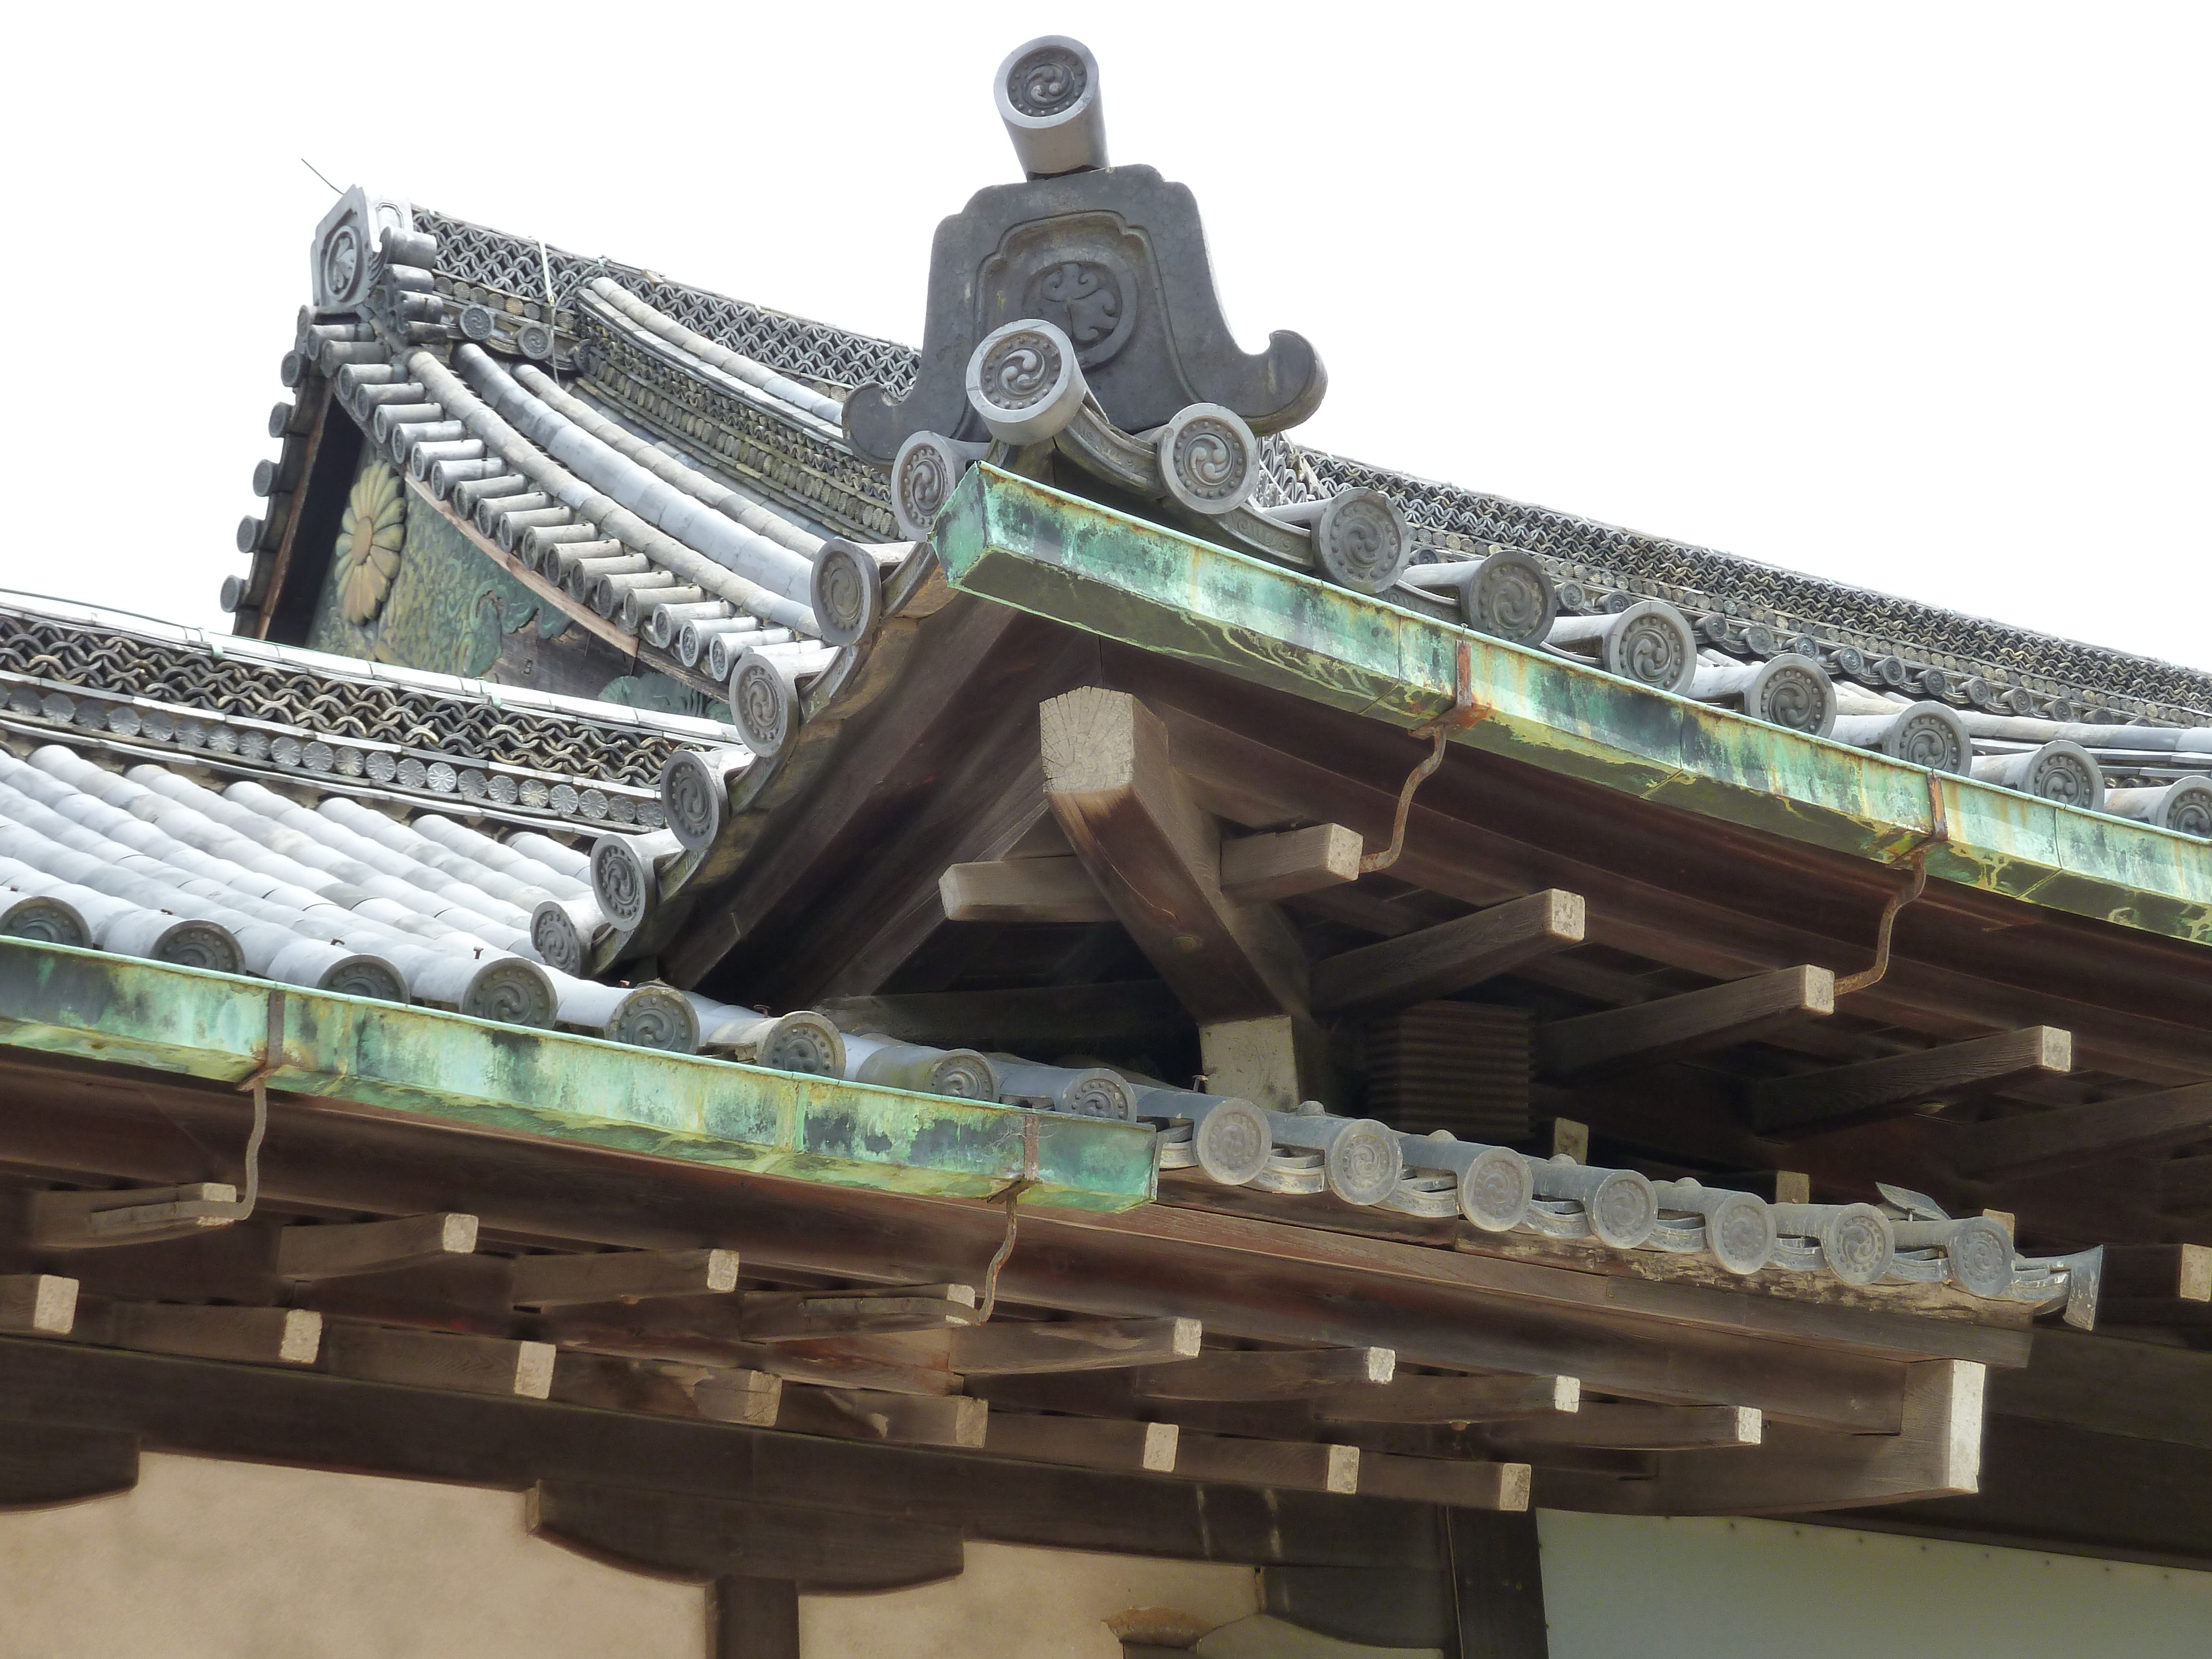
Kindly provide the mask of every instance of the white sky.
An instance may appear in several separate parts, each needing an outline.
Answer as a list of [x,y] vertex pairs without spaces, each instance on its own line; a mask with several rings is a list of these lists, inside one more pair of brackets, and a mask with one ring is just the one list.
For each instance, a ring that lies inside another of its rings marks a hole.
[[1250,347],[1284,327],[1312,339],[1331,372],[1329,398],[1300,437],[1362,459],[2094,641],[2212,668],[2206,488],[2212,10],[2200,5],[1711,4],[936,6],[544,3],[372,9],[252,5],[140,13],[40,7],[11,25],[4,283],[14,390],[0,402],[16,531],[0,541],[0,581],[210,624],[240,514],[307,278],[307,240],[331,195],[299,161],[450,212],[846,326],[919,343],[931,231],[976,188],[1018,176],[989,93],[999,58],[1033,33],[1076,33],[1100,58],[1111,150],[1196,189],[1231,325]]

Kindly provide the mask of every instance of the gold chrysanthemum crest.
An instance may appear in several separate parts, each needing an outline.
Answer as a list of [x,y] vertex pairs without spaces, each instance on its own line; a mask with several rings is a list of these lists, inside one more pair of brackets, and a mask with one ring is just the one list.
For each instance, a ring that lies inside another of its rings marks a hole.
[[341,609],[348,623],[365,626],[381,612],[398,568],[404,536],[406,506],[403,485],[393,469],[380,461],[364,467],[354,484],[343,513],[337,550],[339,568]]

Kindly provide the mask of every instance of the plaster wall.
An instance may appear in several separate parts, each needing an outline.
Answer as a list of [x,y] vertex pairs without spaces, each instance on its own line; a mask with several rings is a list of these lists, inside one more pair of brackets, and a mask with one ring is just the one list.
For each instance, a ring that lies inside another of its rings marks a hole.
[[1650,1659],[1656,1650],[1690,1645],[1701,1654],[1788,1655],[1790,1659],[1868,1659],[1870,1655],[2062,1659],[2121,1653],[2130,1659],[2203,1659],[2212,1651],[2212,1573],[1760,1520],[1633,1518],[1543,1511],[1539,1518],[1551,1659]]

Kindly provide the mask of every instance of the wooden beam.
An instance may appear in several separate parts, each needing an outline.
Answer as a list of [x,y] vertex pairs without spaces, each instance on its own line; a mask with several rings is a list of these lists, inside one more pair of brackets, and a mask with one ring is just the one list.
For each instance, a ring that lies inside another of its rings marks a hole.
[[1364,843],[1357,833],[1339,824],[1323,823],[1289,831],[1251,835],[1224,841],[1221,848],[1221,888],[1225,897],[1237,903],[1264,903],[1358,880]]
[[766,1372],[564,1350],[555,1366],[550,1397],[570,1404],[769,1427],[777,1419],[781,1380]]
[[540,1481],[531,1489],[525,1517],[530,1532],[599,1560],[696,1582],[729,1575],[781,1579],[822,1589],[890,1589],[930,1583],[958,1575],[963,1561],[959,1535],[912,1524],[901,1517],[784,1507],[626,1488]]
[[1654,1515],[1756,1515],[1972,1494],[1977,1488],[1984,1425],[1984,1367],[1965,1360],[1931,1360],[1908,1366],[1902,1429],[1895,1435],[1839,1435],[1768,1425],[1761,1445],[1654,1454],[1654,1472],[1649,1479],[1626,1481],[1578,1471],[1543,1468],[1537,1473],[1535,1499],[1541,1505]]
[[1802,1074],[1756,1081],[1746,1091],[1753,1129],[1760,1134],[1829,1129],[1929,1102],[1961,1098],[2034,1079],[2066,1074],[2073,1068],[2071,1033],[2055,1027],[2033,1026],[2023,1030]]
[[1552,1419],[1580,1411],[1580,1382],[1573,1376],[1471,1376],[1402,1375],[1383,1387],[1354,1385],[1319,1394],[1313,1401],[1314,1416],[1321,1422],[1428,1424],[1508,1423],[1530,1418]]
[[1751,1041],[1804,1019],[1825,1018],[1834,1010],[1834,977],[1831,970],[1808,964],[1635,1005],[1559,1020],[1537,1028],[1536,1044],[1540,1069],[1559,1078],[1581,1076],[1627,1063],[1650,1064]]
[[1447,1565],[1453,1584],[1457,1640],[1449,1650],[1452,1659],[1548,1659],[1548,1644],[1536,1515],[1531,1511],[1489,1512],[1452,1506],[1442,1515]]
[[1174,1474],[1178,1478],[1289,1490],[1348,1495],[1358,1490],[1362,1455],[1356,1447],[1307,1442],[1278,1442],[1182,1432],[1178,1437]]
[[784,1387],[775,1426],[781,1430],[892,1443],[980,1449],[987,1443],[988,1407],[986,1401],[959,1396],[930,1397],[859,1389],[830,1389],[799,1384]]
[[995,1322],[950,1331],[945,1362],[951,1370],[971,1376],[1069,1372],[1142,1366],[1194,1358],[1200,1354],[1203,1327],[1198,1320],[1172,1318],[1116,1321],[1076,1320],[1026,1322]]
[[2180,1144],[2212,1133],[2212,1081],[2089,1105],[2022,1113],[1960,1127],[1952,1139],[1954,1162],[1960,1174],[1972,1176],[2014,1171],[2042,1165]]
[[801,1659],[799,1627],[799,1586],[794,1580],[719,1574],[708,1586],[708,1659]]
[[1174,1424],[994,1411],[988,1419],[984,1449],[993,1454],[1026,1460],[1108,1470],[1164,1474],[1174,1471],[1180,1431]]
[[2166,1212],[2198,1211],[2212,1204],[2212,1157],[2202,1156],[2169,1159],[2158,1164],[2155,1170],[2156,1207]]
[[111,1429],[70,1427],[52,1423],[26,1424],[0,1421],[0,1510],[52,1506],[127,1491],[137,1484],[140,1441],[136,1434]]
[[1091,923],[1114,921],[1114,913],[1088,872],[1073,854],[960,864],[948,867],[940,879],[940,895],[946,921],[1006,923]]
[[30,1194],[26,1212],[27,1243],[42,1250],[72,1250],[132,1244],[184,1237],[234,1224],[240,1218],[236,1187],[225,1183],[200,1182],[177,1185],[83,1191],[42,1191]]
[[1445,997],[1547,954],[1580,945],[1584,938],[1584,905],[1579,895],[1548,889],[1439,924],[1351,951],[1316,963],[1312,973],[1312,996],[1316,1012],[1383,1009]]
[[1358,1490],[1366,1494],[1462,1508],[1509,1512],[1528,1510],[1531,1488],[1531,1468],[1527,1463],[1465,1461],[1403,1456],[1363,1451],[1358,1465]]
[[1156,1399],[1200,1401],[1286,1401],[1330,1393],[1347,1384],[1376,1385],[1390,1383],[1395,1368],[1395,1353],[1385,1348],[1343,1348],[1285,1352],[1214,1352],[1172,1365],[1146,1368],[1130,1374],[1130,1384],[1137,1393]]
[[2179,1243],[2176,1244],[2106,1244],[2100,1279],[2100,1308],[2106,1298],[2153,1297],[2197,1303],[2212,1303],[2212,1247]]
[[80,1282],[73,1278],[31,1273],[0,1275],[0,1334],[67,1336],[73,1328]]
[[817,1006],[844,1030],[875,1031],[904,1041],[947,1047],[988,1045],[1017,1048],[1036,1042],[1112,1043],[1188,1033],[1190,1019],[1169,988],[1155,980],[1091,986],[1045,987],[992,991],[921,993],[827,1000]]
[[1040,714],[1046,800],[1073,847],[1125,928],[1196,1019],[1205,1022],[1306,1012],[1306,963],[1297,935],[1276,910],[1234,902],[1220,889],[1221,844],[1218,825],[1195,805],[1171,766],[1164,726],[1127,695],[1088,686],[1045,702]]
[[319,1312],[299,1309],[118,1302],[87,1297],[81,1309],[77,1340],[154,1352],[252,1364],[313,1364],[318,1357],[325,1321]]
[[281,1230],[277,1250],[277,1275],[291,1282],[310,1282],[414,1267],[474,1252],[478,1230],[477,1218],[469,1213],[433,1213],[368,1223],[292,1225]]
[[1635,1450],[1669,1450],[1759,1445],[1763,1437],[1763,1416],[1756,1408],[1723,1406],[1686,1407],[1598,1402],[1576,1413],[1501,1425],[1488,1436],[1502,1449],[1524,1452],[1547,1447],[1590,1447]]
[[664,1297],[727,1293],[736,1290],[738,1253],[720,1249],[683,1251],[610,1251],[589,1254],[527,1255],[514,1259],[512,1297],[514,1307],[539,1310]]
[[455,1333],[416,1330],[332,1322],[325,1331],[322,1363],[332,1374],[358,1379],[541,1400],[550,1398],[556,1350],[550,1344]]
[[965,1298],[947,1295],[840,1295],[810,1292],[754,1291],[744,1294],[739,1333],[746,1341],[775,1342],[942,1330],[975,1323],[972,1287],[962,1285]]

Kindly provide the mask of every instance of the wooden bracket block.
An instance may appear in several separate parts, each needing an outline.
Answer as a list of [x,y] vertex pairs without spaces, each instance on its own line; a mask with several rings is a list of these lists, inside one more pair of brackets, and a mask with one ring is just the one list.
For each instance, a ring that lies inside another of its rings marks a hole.
[[277,1251],[277,1274],[282,1279],[299,1283],[389,1271],[474,1253],[479,1224],[473,1214],[434,1213],[369,1223],[291,1225],[281,1230]]
[[1000,1322],[951,1331],[945,1360],[951,1370],[966,1376],[999,1376],[1082,1371],[1140,1366],[1195,1358],[1200,1352],[1203,1324],[1193,1319],[1168,1318],[1115,1321],[1073,1320],[1029,1322]]
[[1173,1424],[994,1411],[988,1419],[984,1449],[989,1453],[1030,1461],[1107,1470],[1169,1473],[1176,1468],[1179,1431]]
[[1826,1018],[1834,1010],[1834,975],[1829,969],[1809,965],[1795,967],[1668,997],[1553,1022],[1537,1029],[1539,1068],[1555,1077],[1583,1076],[1629,1064],[1650,1064],[1753,1040],[1810,1018]]
[[1321,1422],[1427,1424],[1504,1423],[1531,1418],[1550,1419],[1579,1412],[1581,1387],[1575,1376],[1468,1376],[1410,1375],[1397,1376],[1386,1386],[1353,1386],[1320,1393],[1314,1398],[1314,1417]]
[[1249,1486],[1348,1495],[1358,1490],[1362,1454],[1356,1447],[1308,1442],[1275,1442],[1184,1432],[1178,1437],[1174,1474],[1178,1478]]
[[703,1249],[685,1251],[624,1250],[578,1255],[527,1255],[514,1259],[513,1302],[515,1307],[539,1310],[678,1296],[730,1293],[737,1288],[739,1255],[732,1250]]
[[1114,921],[1114,912],[1089,872],[1073,854],[953,865],[940,877],[940,899],[947,921],[1009,923],[1096,923]]
[[775,1426],[780,1430],[895,1443],[981,1449],[987,1443],[988,1408],[985,1401],[961,1396],[929,1397],[866,1390],[817,1388],[801,1384],[783,1388]]
[[1745,1092],[1753,1131],[1763,1134],[1829,1129],[1934,1101],[1962,1098],[2027,1080],[2069,1073],[2072,1066],[2071,1033],[2053,1027],[2034,1026],[2014,1031],[1798,1075],[1754,1081]]
[[1291,831],[1243,836],[1221,843],[1220,884],[1224,896],[1233,902],[1248,904],[1270,902],[1358,880],[1364,843],[1358,833],[1341,825],[1325,823]]
[[1306,962],[1297,933],[1272,906],[1240,903],[1222,891],[1222,842],[1215,822],[1197,805],[1171,765],[1165,728],[1158,718],[1127,694],[1086,687],[1044,702],[1040,715],[1046,799],[1068,842],[1130,936],[1200,1023],[1306,1011]]
[[1583,943],[1586,908],[1580,895],[1548,890],[1488,908],[1472,915],[1346,952],[1316,964],[1312,975],[1312,1003],[1316,1012],[1379,1011],[1444,997],[1540,957]]
[[226,1183],[204,1182],[167,1187],[87,1191],[44,1191],[30,1195],[27,1212],[28,1243],[40,1250],[67,1250],[143,1243],[185,1236],[234,1223],[240,1218],[236,1187]]
[[543,1400],[550,1397],[556,1351],[550,1344],[501,1338],[331,1322],[325,1331],[322,1364],[333,1374],[364,1380]]
[[1157,1399],[1195,1401],[1280,1401],[1332,1394],[1347,1385],[1389,1384],[1395,1373],[1395,1352],[1386,1348],[1346,1348],[1284,1352],[1214,1351],[1176,1364],[1147,1368],[1129,1374],[1129,1383],[1137,1394]]
[[1366,1452],[1360,1458],[1358,1490],[1364,1494],[1461,1508],[1510,1512],[1529,1508],[1532,1469],[1527,1463],[1445,1460]]
[[41,1273],[0,1274],[0,1334],[67,1336],[72,1332],[78,1297],[79,1281],[75,1279]]

